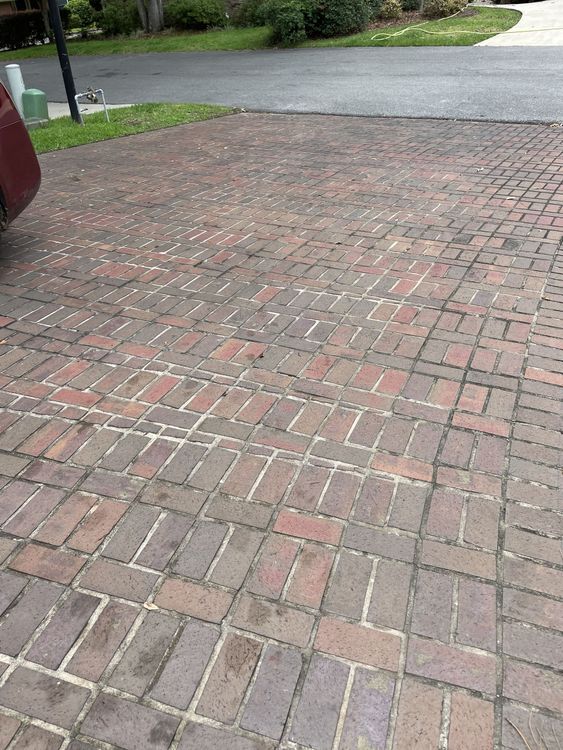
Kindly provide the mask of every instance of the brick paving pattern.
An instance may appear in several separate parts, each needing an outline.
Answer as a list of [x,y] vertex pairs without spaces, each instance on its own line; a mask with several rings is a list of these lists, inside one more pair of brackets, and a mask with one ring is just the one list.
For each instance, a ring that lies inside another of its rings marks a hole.
[[205,750],[335,749],[350,750],[560,750],[563,745],[563,594],[561,448],[563,305],[563,140],[560,130],[543,126],[252,115],[237,116],[43,156],[44,185],[38,200],[1,240],[0,302],[0,748],[51,750],[99,748]]

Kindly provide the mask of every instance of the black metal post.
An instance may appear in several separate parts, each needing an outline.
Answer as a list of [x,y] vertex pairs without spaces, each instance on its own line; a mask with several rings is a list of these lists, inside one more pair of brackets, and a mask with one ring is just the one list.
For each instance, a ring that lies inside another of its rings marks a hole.
[[61,69],[72,120],[82,125],[82,122],[77,103],[75,99],[76,91],[66,44],[60,13],[59,6],[57,0],[48,0],[51,22],[56,44]]

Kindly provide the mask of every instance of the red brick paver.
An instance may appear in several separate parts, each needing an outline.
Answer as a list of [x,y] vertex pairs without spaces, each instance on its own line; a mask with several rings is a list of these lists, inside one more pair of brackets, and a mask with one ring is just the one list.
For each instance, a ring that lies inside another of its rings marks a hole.
[[244,115],[45,155],[42,194],[0,242],[0,748],[218,750],[368,750],[560,750],[563,745],[563,491],[561,485],[561,416],[563,316],[563,142],[560,130],[541,126],[252,115]]

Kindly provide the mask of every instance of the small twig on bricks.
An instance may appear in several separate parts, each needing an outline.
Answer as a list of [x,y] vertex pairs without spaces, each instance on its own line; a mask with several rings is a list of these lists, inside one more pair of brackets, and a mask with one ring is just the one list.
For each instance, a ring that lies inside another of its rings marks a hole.
[[509,719],[505,717],[505,719],[511,727],[515,730],[522,740],[528,750],[533,750],[533,749],[529,744],[525,737],[518,727]]

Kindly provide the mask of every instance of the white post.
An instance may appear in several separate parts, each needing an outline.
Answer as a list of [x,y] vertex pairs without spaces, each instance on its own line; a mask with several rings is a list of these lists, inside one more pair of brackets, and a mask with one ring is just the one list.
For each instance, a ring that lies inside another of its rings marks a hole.
[[22,95],[25,89],[24,83],[20,67],[18,64],[10,64],[5,66],[9,85],[13,101],[21,117],[23,117]]

